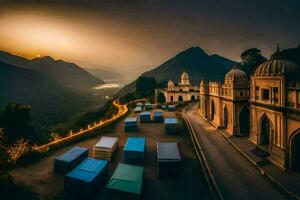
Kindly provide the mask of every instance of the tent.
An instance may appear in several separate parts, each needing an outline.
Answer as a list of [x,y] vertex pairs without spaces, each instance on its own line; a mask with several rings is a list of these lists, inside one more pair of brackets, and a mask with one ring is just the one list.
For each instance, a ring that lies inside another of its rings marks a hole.
[[108,166],[108,161],[104,160],[100,160],[89,158],[87,158],[79,165],[64,177],[64,188],[66,192],[67,193],[71,196],[79,197],[83,198],[84,197],[89,197],[92,193],[96,192],[100,185],[104,183],[107,176]]
[[136,107],[135,107],[134,111],[135,113],[142,112],[142,107],[138,106]]
[[68,151],[62,155],[54,159],[54,170],[55,172],[65,174],[69,172],[86,158],[88,157],[88,149],[76,146],[75,146]]
[[141,122],[151,122],[151,117],[150,112],[146,111],[145,111],[139,114],[140,123]]
[[164,121],[163,112],[159,111],[155,111],[157,112],[154,112],[154,117],[153,118],[155,122],[163,122]]
[[115,171],[108,184],[107,183],[107,188],[112,189],[115,191],[119,191],[136,195],[140,195],[142,193],[143,173],[144,167],[140,166],[132,165],[121,163],[119,163]]
[[168,107],[168,111],[175,111],[175,105],[169,105]]
[[125,125],[124,128],[126,132],[133,131],[137,131],[137,124],[138,120],[137,117],[129,117],[131,118],[126,118],[124,124]]
[[181,159],[178,148],[177,143],[158,142],[157,145],[157,153],[158,171],[159,177],[173,177],[179,174],[180,168]]
[[146,142],[145,138],[139,137],[129,137],[127,140],[126,144],[123,151],[123,159],[124,163],[139,165],[143,165],[144,164],[145,146]]
[[178,122],[176,118],[165,118],[164,122],[165,128],[165,132],[168,133],[176,133],[178,130]]
[[138,107],[139,107],[143,108],[144,104],[141,102],[139,102],[135,105]]
[[146,102],[145,105],[145,109],[148,110],[152,109],[152,106],[150,102]]
[[117,140],[118,142],[118,138],[114,137],[107,137],[103,136],[93,148],[93,157],[97,159],[101,159],[111,161],[113,155],[116,151],[118,145]]

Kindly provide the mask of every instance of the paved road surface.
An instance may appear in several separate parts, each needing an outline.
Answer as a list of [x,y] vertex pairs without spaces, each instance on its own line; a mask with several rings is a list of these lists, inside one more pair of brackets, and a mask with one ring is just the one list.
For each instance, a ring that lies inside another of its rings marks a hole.
[[195,105],[191,110],[187,111],[187,116],[190,121],[193,128],[197,134],[198,139],[200,140],[203,147],[203,150],[216,181],[225,199],[232,200],[281,200],[288,199],[283,194],[262,176],[260,175],[258,170],[253,166],[238,152],[209,124],[204,121],[199,115]]

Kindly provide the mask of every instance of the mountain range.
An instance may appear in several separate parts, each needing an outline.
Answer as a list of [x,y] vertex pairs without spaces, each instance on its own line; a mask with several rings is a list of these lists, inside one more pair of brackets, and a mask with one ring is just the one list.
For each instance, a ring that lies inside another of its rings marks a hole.
[[63,88],[74,90],[82,91],[84,90],[88,90],[92,88],[96,85],[104,83],[104,81],[90,74],[86,71],[77,65],[73,63],[68,62],[61,60],[56,60],[51,57],[47,56],[46,57],[36,58],[31,60],[15,55],[8,53],[9,52],[0,51],[0,61],[12,65],[23,68],[32,70],[40,73],[47,76]]
[[104,81],[90,74],[80,67],[78,65],[60,60],[55,60],[48,56],[40,58],[36,58],[31,60],[2,51],[0,51],[0,111],[7,103],[19,103],[31,106],[34,126],[36,130],[45,130],[59,123],[62,123],[80,113],[92,110],[102,105],[106,101],[102,94],[95,95],[92,89],[95,86],[104,82]]
[[[159,85],[163,85],[167,83],[168,80],[172,80],[176,83],[180,82],[180,77],[183,72],[187,72],[189,75],[191,84],[199,85],[201,80],[223,80],[225,75],[233,66],[234,62],[217,54],[209,55],[203,50],[199,47],[192,47],[181,52],[175,56],[154,69],[141,74],[141,76],[154,77],[157,81]],[[133,92],[135,89],[135,85],[136,81],[133,82],[121,89],[117,95],[118,96],[124,95],[129,92]]]

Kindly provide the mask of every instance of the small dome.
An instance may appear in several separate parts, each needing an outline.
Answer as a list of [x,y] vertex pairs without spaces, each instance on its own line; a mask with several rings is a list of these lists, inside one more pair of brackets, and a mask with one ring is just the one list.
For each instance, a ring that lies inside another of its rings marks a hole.
[[298,65],[292,62],[282,58],[273,56],[271,59],[263,63],[257,67],[254,73],[254,76],[269,76],[288,75],[292,76],[299,75],[300,75],[300,69]]
[[181,79],[189,79],[189,77],[188,73],[184,72],[183,72],[181,76]]
[[169,80],[168,83],[168,87],[174,87],[174,82],[171,80]]
[[237,65],[234,65],[232,69],[225,75],[225,79],[236,79],[243,78],[247,78],[247,75],[243,70],[239,69]]
[[184,85],[190,85],[189,79],[189,75],[185,72],[183,72],[181,76],[181,83],[179,84]]

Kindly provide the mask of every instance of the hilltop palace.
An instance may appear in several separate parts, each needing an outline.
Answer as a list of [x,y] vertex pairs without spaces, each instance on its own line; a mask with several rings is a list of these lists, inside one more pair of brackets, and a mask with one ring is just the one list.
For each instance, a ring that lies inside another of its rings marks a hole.
[[156,93],[160,92],[164,94],[166,101],[166,103],[174,103],[186,101],[192,101],[198,99],[199,99],[199,87],[190,85],[189,76],[186,72],[183,72],[181,76],[181,80],[176,86],[172,80],[169,80],[168,83],[167,88],[163,88],[159,89],[156,90]]
[[190,85],[187,73],[183,73],[181,77],[181,82],[176,86],[170,80],[166,89],[159,89],[165,96],[167,102],[189,101],[199,97],[199,111],[200,115],[210,122],[213,126],[226,132],[232,136],[242,136],[247,137],[263,151],[267,152],[269,161],[283,169],[289,169],[300,170],[300,68],[298,65],[281,57],[279,49],[270,57],[271,58],[257,67],[249,79],[245,72],[238,68],[236,65],[226,74],[224,83],[212,81],[207,82],[201,81],[199,89]]

